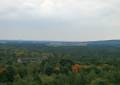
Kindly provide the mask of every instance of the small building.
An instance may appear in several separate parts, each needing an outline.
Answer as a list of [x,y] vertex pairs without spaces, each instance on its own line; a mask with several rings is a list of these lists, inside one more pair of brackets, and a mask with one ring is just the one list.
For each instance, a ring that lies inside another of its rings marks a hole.
[[33,62],[40,62],[44,60],[47,60],[49,58],[47,56],[43,56],[41,57],[18,57],[17,60],[18,63],[22,63]]

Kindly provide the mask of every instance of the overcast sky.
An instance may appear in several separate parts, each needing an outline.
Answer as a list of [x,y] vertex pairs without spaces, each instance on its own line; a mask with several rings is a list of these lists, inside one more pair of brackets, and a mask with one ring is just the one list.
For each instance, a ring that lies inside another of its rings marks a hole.
[[0,39],[5,40],[5,39],[20,40],[44,40],[67,41],[82,41],[97,40],[120,39],[120,0],[0,0]]

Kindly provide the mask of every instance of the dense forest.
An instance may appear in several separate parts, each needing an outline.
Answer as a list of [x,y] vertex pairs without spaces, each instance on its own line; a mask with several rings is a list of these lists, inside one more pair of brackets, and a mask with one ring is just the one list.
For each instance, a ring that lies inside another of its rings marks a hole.
[[[94,46],[47,46],[40,44],[27,44],[29,43],[21,44],[10,44],[6,43],[8,44],[0,44],[0,85],[120,85],[120,46],[104,46],[106,45]],[[19,63],[18,59],[22,59]],[[40,60],[36,59],[40,57]]]

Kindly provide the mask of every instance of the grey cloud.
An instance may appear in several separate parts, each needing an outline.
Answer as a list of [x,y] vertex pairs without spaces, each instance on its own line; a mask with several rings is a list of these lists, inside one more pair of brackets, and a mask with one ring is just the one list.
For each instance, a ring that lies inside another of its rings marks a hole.
[[[119,18],[120,12],[120,1],[118,0],[1,0],[0,3],[0,31],[5,31],[3,28],[7,30],[10,29],[13,31],[15,30],[15,35],[20,34],[22,34],[22,31],[26,30],[31,29],[31,34],[29,33],[23,32],[23,36],[25,37],[25,33],[29,38],[31,37],[35,38],[35,37],[39,36],[40,37],[45,35],[47,39],[51,36],[50,39],[58,39],[56,38],[64,39],[64,35],[65,36],[67,37],[65,39],[70,37],[74,40],[77,39],[75,40],[79,39],[79,37],[84,40],[92,39],[93,36],[93,39],[101,38],[100,39],[105,38],[104,36],[108,36],[106,38],[115,38],[115,34],[118,34],[119,31],[120,33],[120,16]],[[4,35],[4,37],[8,37],[3,34],[1,32],[0,37]],[[34,33],[34,29],[38,30],[38,33],[36,30]],[[117,38],[119,38],[120,36],[118,35]],[[41,32],[42,30],[43,32],[43,33]],[[36,36],[35,35],[35,34],[37,34]],[[58,37],[53,37],[56,36]],[[44,28],[44,32],[43,30]],[[47,35],[48,33],[48,37]],[[30,36],[32,35],[34,36]]]

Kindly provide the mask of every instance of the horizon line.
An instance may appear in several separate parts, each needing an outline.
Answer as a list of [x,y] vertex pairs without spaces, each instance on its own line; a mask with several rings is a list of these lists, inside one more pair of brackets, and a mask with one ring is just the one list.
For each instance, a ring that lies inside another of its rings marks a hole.
[[114,40],[112,41],[116,40],[120,40],[120,39],[104,39],[100,40],[102,39],[98,40],[87,40],[81,41],[83,40],[79,41],[75,40],[77,41],[74,40],[34,40],[30,39],[32,40],[28,39],[0,39],[0,41],[32,41],[41,42],[39,41],[44,42],[88,42],[101,41],[109,41]]

